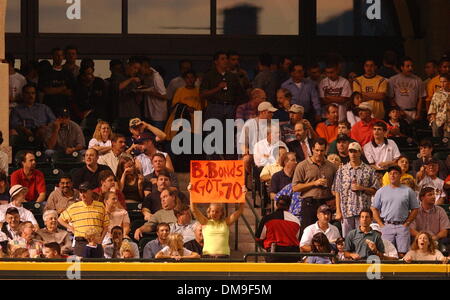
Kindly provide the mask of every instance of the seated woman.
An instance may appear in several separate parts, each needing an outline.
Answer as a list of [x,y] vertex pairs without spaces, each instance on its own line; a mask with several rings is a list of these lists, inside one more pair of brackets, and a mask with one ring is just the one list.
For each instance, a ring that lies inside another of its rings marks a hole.
[[[237,221],[244,210],[245,203],[240,203],[238,209],[228,217],[226,217],[223,204],[216,203],[212,203],[207,210],[207,216],[204,216],[202,212],[198,208],[191,200],[191,209],[195,217],[200,224],[203,225],[203,235],[204,239],[203,256],[206,258],[227,258],[230,256],[229,237],[229,227]],[[190,184],[187,189],[190,190]]]
[[108,122],[103,121],[99,121],[94,132],[93,137],[90,141],[88,146],[88,150],[92,148],[98,151],[99,155],[103,155],[109,152],[112,148],[112,141],[111,143],[112,133],[111,128]]
[[[332,253],[332,249],[327,237],[324,233],[320,232],[314,235],[312,239],[312,252],[315,253]],[[305,261],[306,263],[317,264],[331,264],[333,263],[333,259],[329,257],[317,256],[309,256]]]
[[412,245],[411,246],[411,250],[402,258],[405,262],[409,263],[413,261],[441,261],[445,264],[449,259],[443,255],[440,251],[436,249],[436,246],[432,239],[431,235],[426,232],[420,232],[416,237]]
[[119,161],[117,172],[117,177],[119,180],[119,189],[124,195],[126,203],[142,203],[144,196],[144,178],[138,171],[135,165],[134,159],[130,156],[122,156]]
[[[407,157],[402,155],[397,159],[397,164],[401,169],[402,171],[401,180],[408,178],[414,180],[414,178],[412,175],[408,174],[408,172],[410,168],[410,163]],[[387,171],[383,176],[382,181],[382,185],[385,186],[389,185],[390,183],[389,175]]]
[[45,228],[41,229],[37,231],[37,236],[42,240],[44,244],[52,243],[55,242],[59,244],[61,248],[61,253],[65,255],[71,255],[73,251],[71,238],[68,232],[64,230],[58,228],[58,213],[54,210],[47,210],[43,215],[44,225],[45,223]]
[[120,204],[123,209],[126,209],[126,205],[125,198],[122,192],[117,188],[116,187],[116,178],[111,170],[104,170],[99,173],[98,179],[100,183],[99,187],[93,190],[93,192],[97,194],[98,196],[99,201],[103,201],[102,197],[101,197],[104,193],[108,192],[112,192],[116,193],[118,200]]
[[125,238],[129,238],[128,235],[130,231],[130,219],[128,213],[125,209],[121,208],[117,198],[117,194],[114,192],[107,192],[102,195],[103,197],[106,209],[106,213],[108,214],[110,221],[108,231],[103,240],[103,245],[110,244],[111,235],[110,233],[112,229],[117,226],[123,228],[123,234]]
[[178,233],[173,233],[168,235],[167,241],[167,245],[160,251],[156,254],[155,259],[165,259],[170,258],[174,259],[178,261],[182,259],[191,258],[200,258],[200,255],[185,248],[184,249],[183,236]]

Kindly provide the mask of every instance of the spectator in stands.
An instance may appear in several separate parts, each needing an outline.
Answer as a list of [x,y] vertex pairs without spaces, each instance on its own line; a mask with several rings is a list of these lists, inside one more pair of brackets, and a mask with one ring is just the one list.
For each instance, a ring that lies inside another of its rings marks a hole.
[[[230,256],[229,237],[229,227],[237,221],[243,212],[245,207],[245,203],[240,203],[238,209],[227,218],[225,212],[223,205],[218,203],[211,203],[207,211],[207,216],[204,215],[198,208],[195,203],[191,202],[191,206],[190,206],[194,216],[201,225],[203,225],[203,232],[204,240],[203,255],[207,258],[227,258]],[[187,190],[191,190],[189,186]]]
[[130,246],[134,255],[133,259],[134,258],[139,259],[140,257],[138,245],[130,240],[128,237],[124,237],[124,233],[123,228],[119,226],[116,226],[111,229],[109,242],[106,244],[104,244],[104,254],[105,258],[117,258],[121,257],[120,252],[122,245],[126,243]]
[[165,259],[170,258],[174,259],[178,261],[182,259],[191,258],[200,258],[200,255],[185,248],[184,249],[183,237],[181,234],[175,233],[170,233],[167,238],[167,242],[166,246],[157,253],[155,257],[157,259]]
[[316,128],[316,131],[319,137],[324,138],[329,144],[337,138],[338,130],[339,113],[339,109],[338,105],[334,104],[330,104],[326,106],[326,117],[328,119],[324,122],[319,123]]
[[403,258],[404,261],[408,263],[415,261],[441,261],[447,264],[448,258],[444,256],[440,251],[436,249],[436,246],[433,240],[431,235],[427,232],[420,232],[416,237],[412,245],[411,244],[411,249]]
[[[416,177],[417,174],[427,162],[433,159],[433,145],[431,141],[427,139],[425,139],[420,142],[419,149],[419,159],[413,161],[412,168],[412,175]],[[445,162],[441,161],[442,160],[437,160],[439,166],[439,170],[438,177],[441,179],[445,179],[447,176],[447,168]]]
[[53,124],[52,129],[47,136],[45,143],[47,149],[45,153],[47,157],[51,157],[55,155],[59,156],[70,155],[76,152],[81,152],[85,147],[85,138],[81,127],[70,119],[70,114],[68,108],[59,108],[55,114],[57,118]]
[[272,63],[272,57],[269,53],[264,53],[259,56],[257,68],[258,73],[255,77],[252,84],[253,88],[258,88],[263,90],[267,96],[267,101],[274,103],[276,102],[276,95],[275,95],[277,88],[277,84],[276,79],[273,72],[271,71],[270,67]]
[[155,258],[156,254],[164,248],[167,244],[167,238],[170,233],[170,228],[168,223],[159,223],[157,226],[156,230],[157,238],[147,243],[143,251],[143,258],[146,259],[150,259]]
[[428,232],[431,236],[433,242],[439,242],[440,245],[449,245],[450,241],[448,237],[448,229],[450,229],[450,224],[449,219],[445,211],[442,207],[435,205],[436,201],[435,190],[431,187],[425,187],[421,189],[419,196],[421,203],[418,214],[415,220],[411,223],[410,228],[411,235],[414,237],[418,236],[419,232]]
[[313,142],[312,156],[298,164],[294,173],[293,183],[293,191],[302,193],[301,205],[302,229],[316,222],[317,220],[316,216],[318,208],[327,201],[334,199],[331,193],[331,189],[337,169],[335,165],[325,159],[327,144],[326,140],[320,138]]
[[416,179],[418,186],[419,190],[425,187],[434,187],[436,195],[436,203],[439,205],[444,204],[446,199],[446,195],[444,191],[444,181],[437,177],[439,170],[439,163],[435,160],[430,160],[416,175]]
[[6,174],[2,171],[0,171],[0,205],[8,204],[10,197],[8,189],[8,178]]
[[383,242],[381,233],[372,229],[371,224],[373,220],[373,212],[369,209],[362,209],[359,215],[359,227],[349,232],[346,237],[345,242],[345,257],[350,259],[357,260],[361,260],[366,259],[370,256],[375,255],[382,259],[384,258],[384,254],[385,250]]
[[270,185],[269,192],[271,200],[274,200],[277,193],[281,191],[284,187],[292,182],[293,175],[297,164],[295,153],[291,152],[285,152],[280,158],[282,170],[273,174],[270,181]]
[[400,137],[404,137],[404,138],[412,136],[412,132],[411,127],[403,118],[401,115],[401,110],[397,107],[390,107],[387,111],[387,115],[386,122],[388,125],[389,132],[388,133],[388,137],[396,138]]
[[386,123],[381,121],[374,124],[373,129],[373,138],[371,143],[367,143],[364,147],[364,153],[367,160],[372,167],[376,170],[386,170],[388,167],[397,165],[397,161],[401,154],[396,144],[393,140],[386,138],[387,128]]
[[343,261],[347,260],[345,257],[345,251],[344,253],[345,243],[345,239],[341,237],[337,239],[335,244],[336,246],[336,256],[338,260],[339,261]]
[[294,105],[291,105],[288,112],[289,112],[289,123],[281,125],[281,138],[285,143],[289,143],[295,140],[296,139],[295,132],[295,124],[301,121],[305,123],[305,125],[308,125],[308,136],[311,136],[311,131],[314,135],[316,133],[315,132],[308,120],[304,119],[303,118],[304,108],[301,106],[296,104],[292,104]]
[[100,172],[98,176],[99,184],[97,188],[92,191],[98,195],[98,201],[100,201],[106,204],[105,202],[106,198],[102,197],[105,193],[110,192],[111,192],[115,193],[119,202],[119,206],[122,208],[126,208],[125,196],[123,194],[120,190],[116,189],[116,178],[111,170],[105,170]]
[[35,232],[35,228],[31,222],[26,221],[19,224],[19,229],[20,237],[17,239],[9,241],[10,252],[12,252],[18,248],[25,248],[29,250],[31,258],[38,258],[41,256],[42,252],[43,243],[37,239],[38,237]]
[[[21,220],[20,214],[18,209],[14,207],[11,207],[7,209],[5,213],[4,212],[5,219],[2,226],[1,231],[7,236],[8,240],[14,240],[20,237],[19,228],[19,227]],[[7,250],[6,248],[3,248],[4,253]],[[0,214],[0,215],[0,216],[4,214]],[[4,246],[3,244],[2,247]]]
[[358,106],[359,116],[361,120],[352,126],[350,137],[355,140],[363,147],[372,140],[373,136],[373,127],[376,123],[380,121],[380,120],[372,118],[372,108],[369,103],[364,102]]
[[20,214],[20,218],[21,222],[27,222],[25,221],[31,222],[34,226],[36,230],[40,228],[32,212],[28,210],[23,207],[23,203],[27,201],[25,198],[28,192],[28,188],[20,185],[13,185],[10,189],[9,193],[11,197],[11,202],[8,204],[0,206],[0,222],[4,221],[5,213],[8,209],[12,207],[18,210]]
[[[168,100],[172,100],[178,90],[185,87],[186,85],[185,76],[183,76],[187,71],[192,70],[192,61],[185,59],[179,61],[178,66],[179,64],[179,76],[174,78],[170,81],[168,86],[167,89],[167,98]],[[194,82],[195,84],[195,79]]]
[[53,67],[39,77],[39,88],[44,94],[43,103],[47,105],[55,113],[59,109],[65,107],[69,107],[69,98],[73,95],[74,81],[73,75],[69,72],[63,69],[62,63],[64,59],[64,52],[59,48],[53,48],[52,53]]
[[46,244],[49,243],[57,243],[60,248],[60,252],[66,255],[72,254],[73,250],[71,237],[67,231],[58,228],[58,212],[54,210],[47,210],[43,216],[43,220],[46,228],[40,229],[36,232],[38,237]]
[[107,166],[98,164],[98,152],[94,149],[88,149],[85,153],[85,163],[86,165],[79,169],[73,172],[72,178],[73,184],[75,189],[79,189],[79,186],[84,182],[89,182],[89,188],[92,189],[97,188],[99,182],[98,178],[101,171],[108,170],[112,170]]
[[44,258],[49,259],[61,259],[63,258],[61,254],[61,248],[59,244],[55,242],[51,242],[53,243],[46,243],[43,245],[43,249],[42,254]]
[[179,188],[178,187],[178,181],[175,173],[168,170],[166,166],[167,163],[165,154],[160,153],[155,153],[152,158],[151,160],[153,168],[153,172],[146,176],[145,177],[146,181],[149,182],[154,185],[157,183],[157,179],[159,175],[160,172],[164,170],[169,172],[171,182],[172,186]]
[[[318,232],[312,237],[311,244],[311,252],[314,253],[326,253],[331,254],[332,252],[332,248],[329,241],[327,237],[324,233],[320,232]],[[334,259],[330,257],[318,256],[310,256],[306,258],[305,263],[318,264],[330,264],[334,263]]]
[[276,98],[279,109],[274,113],[273,118],[274,119],[278,119],[280,124],[280,126],[282,126],[289,123],[290,122],[289,111],[291,107],[292,93],[287,89],[283,88],[278,90],[276,94]]
[[291,78],[284,82],[281,87],[286,89],[290,91],[292,95],[292,99],[291,104],[296,104],[301,106],[304,108],[304,112],[303,117],[311,122],[315,123],[321,121],[321,111],[322,111],[316,86],[313,82],[309,81],[304,78],[305,74],[305,70],[304,65],[298,62],[294,62],[289,68]]
[[178,197],[178,190],[172,187],[164,189],[161,193],[161,207],[156,213],[152,214],[147,223],[146,223],[135,231],[135,239],[138,240],[142,237],[143,233],[155,232],[156,226],[160,223],[166,223],[170,224],[178,222],[173,211],[180,208],[180,201]]
[[165,133],[157,128],[145,122],[138,118],[134,118],[129,121],[129,130],[132,136],[127,141],[127,148],[126,152],[134,156],[137,156],[142,153],[139,146],[137,142],[143,134],[152,134],[157,137],[154,139],[157,141],[164,141],[167,137]]
[[184,247],[189,250],[193,252],[195,252],[201,255],[203,254],[204,238],[203,239],[202,227],[203,227],[199,222],[195,222],[193,226],[195,238],[191,240],[184,244]]
[[10,107],[16,106],[22,99],[22,91],[23,87],[27,84],[27,82],[24,76],[16,71],[15,66],[15,57],[11,54],[6,54],[6,58],[3,62],[8,64],[9,74],[9,99]]
[[72,45],[68,45],[65,49],[64,53],[65,57],[65,65],[64,63],[63,67],[65,70],[70,72],[75,79],[79,74],[80,72],[80,68],[76,63],[77,58],[78,60],[78,50],[76,46]]
[[312,128],[310,130],[307,124],[303,121],[297,122],[294,127],[295,131],[295,139],[287,144],[289,149],[296,154],[297,161],[300,162],[305,160],[311,156],[313,147],[312,143],[313,141],[309,136],[309,132],[313,131]]
[[441,89],[436,91],[432,97],[429,110],[428,111],[428,115],[431,125],[433,132],[433,137],[438,137],[442,136],[446,137],[450,137],[450,118],[449,114],[450,108],[450,74],[441,74],[440,79]]
[[194,228],[194,224],[195,224],[192,220],[192,218],[189,206],[185,205],[181,205],[179,209],[174,210],[175,217],[177,218],[177,222],[170,224],[170,233],[178,233],[182,235],[184,243],[186,243],[191,240],[195,239]]
[[80,200],[80,195],[79,191],[74,189],[72,180],[70,176],[64,174],[60,176],[58,186],[53,192],[51,192],[44,209],[45,211],[54,210],[56,211],[58,215],[62,213],[65,210],[71,205]]
[[326,106],[330,104],[337,104],[339,108],[338,111],[339,121],[345,120],[346,116],[346,105],[348,102],[352,93],[351,87],[349,81],[343,77],[339,76],[339,69],[338,65],[334,64],[329,64],[325,69],[325,73],[327,77],[320,82],[319,87],[319,96],[320,96],[322,105]]
[[346,115],[347,119],[347,120],[351,125],[352,126],[354,125],[361,120],[359,116],[359,111],[358,107],[362,102],[362,94],[358,92],[353,92],[351,96],[350,97],[350,101],[348,106]]
[[277,158],[279,158],[279,147],[285,147],[288,151],[286,144],[280,140],[279,130],[276,128],[272,128],[272,126],[267,126],[267,134],[266,138],[259,141],[254,145],[253,153],[254,155],[254,162],[257,167],[261,168],[267,165],[273,164],[277,162]]
[[[409,161],[407,157],[403,155],[399,156],[396,162],[396,164],[400,167],[401,171],[401,176],[400,180],[403,180],[407,178],[414,180],[414,177],[408,173],[410,168],[410,166]],[[382,179],[382,186],[386,186],[390,184],[389,174],[385,173]]]
[[92,148],[98,151],[99,155],[101,156],[108,153],[108,152],[112,150],[112,143],[111,138],[112,140],[113,134],[111,128],[108,122],[100,120],[97,124],[94,132],[93,137],[89,142],[88,149]]
[[341,159],[339,155],[335,154],[331,154],[327,156],[327,160],[334,164],[338,169],[342,164],[343,164]]
[[[275,212],[264,217],[259,224],[256,233],[257,242],[268,252],[299,252],[299,245],[300,223],[297,217],[288,212],[291,202],[291,198],[288,196],[280,196],[276,205],[277,208]],[[274,257],[266,257],[266,262],[295,262],[299,260],[299,257],[284,257],[278,256]]]
[[167,93],[163,78],[158,71],[151,67],[151,61],[149,57],[143,57],[140,72],[141,81],[144,86],[149,87],[148,89],[142,89],[143,100],[144,104],[144,115],[152,125],[161,130],[164,130],[166,120],[168,116],[167,111],[168,106],[167,103]]
[[238,106],[236,110],[236,119],[241,119],[245,121],[256,118],[259,115],[258,110],[258,106],[263,102],[267,100],[267,98],[265,92],[261,89],[252,89],[250,93],[250,97],[249,101],[245,103]]
[[100,230],[94,227],[91,227],[86,230],[85,235],[86,241],[87,239],[87,244],[84,246],[82,258],[104,258],[104,251],[101,242],[101,237]]
[[399,107],[405,115],[407,121],[410,122],[420,120],[423,101],[426,96],[425,88],[420,78],[413,74],[413,62],[411,58],[406,57],[401,60],[399,65],[402,72],[394,76],[389,79],[389,96],[392,100],[390,105]]
[[12,109],[10,116],[10,140],[12,146],[16,146],[19,144],[36,141],[40,143],[44,141],[46,135],[50,124],[56,120],[54,114],[49,107],[44,104],[36,103],[37,90],[35,86],[27,84],[22,88],[23,101]]
[[103,244],[105,245],[110,242],[111,237],[110,233],[112,229],[117,226],[121,227],[123,230],[123,234],[125,238],[129,238],[130,228],[130,220],[128,212],[123,208],[119,202],[116,192],[107,192],[102,195],[104,200],[106,212],[108,214],[110,222],[108,230],[103,240]]
[[345,134],[339,134],[336,140],[336,143],[337,153],[333,154],[333,153],[328,155],[328,160],[330,160],[330,157],[334,155],[339,159],[340,163],[345,164],[349,162],[350,161],[349,154],[349,146],[351,142],[351,140],[349,136]]
[[397,55],[394,51],[390,50],[386,50],[383,57],[383,61],[382,65],[379,70],[379,75],[385,78],[389,78],[395,75],[400,72],[398,68],[397,67]]
[[309,226],[304,229],[303,234],[301,238],[300,244],[300,248],[302,252],[308,252],[312,251],[312,239],[316,233],[320,232],[324,233],[327,237],[330,243],[335,243],[336,240],[341,237],[338,228],[330,223],[332,216],[332,212],[331,208],[327,205],[321,205],[317,210],[317,217],[318,221],[316,223]]
[[[119,251],[120,257],[122,259],[135,259],[137,254],[139,257],[139,252],[140,251],[136,252],[136,249],[133,248],[128,241],[126,241],[122,243],[122,244]],[[138,256],[137,258],[139,258]]]
[[235,74],[238,78],[242,88],[246,91],[251,87],[251,84],[247,73],[240,65],[240,55],[237,51],[232,50],[227,53],[228,63],[228,68],[229,72]]
[[112,137],[112,146],[109,151],[99,157],[98,162],[100,164],[108,166],[112,170],[115,175],[117,175],[117,172],[119,163],[121,156],[125,153],[126,145],[126,138],[121,134],[114,134]]
[[364,63],[364,74],[354,80],[353,85],[353,91],[361,93],[362,99],[363,102],[367,102],[371,105],[373,114],[375,118],[382,120],[385,116],[384,101],[387,95],[388,87],[388,80],[376,74],[377,67],[376,62],[372,59],[367,59]]
[[415,192],[408,187],[400,184],[401,170],[399,166],[391,166],[388,170],[391,184],[380,189],[376,193],[371,207],[375,220],[381,227],[383,239],[389,240],[396,246],[401,258],[409,250],[410,244],[410,238],[409,227],[416,217],[418,213],[419,204]]
[[144,176],[151,174],[154,170],[151,160],[154,154],[161,153],[165,156],[166,160],[166,167],[170,172],[174,172],[174,168],[170,157],[167,153],[157,150],[155,143],[155,138],[153,135],[144,133],[140,137],[136,142],[139,144],[142,154],[136,157],[136,166]]
[[318,63],[317,62],[312,64],[308,67],[308,68],[307,72],[309,76],[306,78],[316,84],[317,87],[322,79],[323,80],[325,77],[326,76],[322,74],[322,71]]
[[44,201],[46,197],[46,187],[45,183],[44,174],[40,171],[36,169],[36,160],[35,156],[32,152],[26,151],[20,159],[22,166],[22,168],[16,171],[11,174],[11,186],[18,185],[22,185],[28,189],[28,193],[26,196],[26,201],[31,202],[35,201],[39,203]]
[[119,164],[117,170],[117,177],[119,180],[119,189],[124,195],[126,203],[142,203],[144,196],[144,178],[138,171],[135,165],[134,159],[128,155],[120,156]]
[[78,187],[81,194],[81,201],[73,204],[62,213],[58,220],[59,223],[70,231],[73,232],[75,237],[74,254],[78,256],[82,256],[85,247],[88,243],[86,235],[88,229],[96,229],[98,234],[102,237],[98,239],[101,241],[106,234],[109,226],[109,217],[106,211],[104,204],[94,200],[92,190],[89,182],[85,182]]
[[285,82],[290,79],[290,74],[289,69],[293,62],[291,58],[287,56],[279,56],[277,60],[277,69],[272,72],[275,74],[273,74],[276,80],[276,89],[280,89],[281,85]]
[[337,145],[337,141],[340,136],[344,135],[348,136],[349,140],[348,138],[349,143],[351,143],[356,142],[356,141],[350,138],[351,124],[347,121],[340,121],[342,122],[338,122],[338,128],[337,132],[338,134],[336,140],[332,141],[329,145],[328,150],[328,154],[338,154]]
[[436,60],[432,59],[427,61],[424,66],[424,71],[425,77],[423,81],[424,85],[427,86],[427,85],[434,77],[438,75],[438,63]]
[[450,73],[450,57],[443,57],[439,62],[439,74],[434,77],[430,80],[426,86],[427,94],[427,109],[429,109],[430,103],[432,100],[434,94],[442,87],[440,77],[441,79],[441,75],[447,75],[447,77]]
[[359,227],[360,214],[361,210],[370,208],[372,197],[380,187],[374,170],[368,165],[361,161],[362,153],[362,147],[357,143],[352,143],[349,147],[349,162],[338,169],[332,189],[336,198],[336,214],[335,219],[342,222],[342,234],[345,238],[350,231]]

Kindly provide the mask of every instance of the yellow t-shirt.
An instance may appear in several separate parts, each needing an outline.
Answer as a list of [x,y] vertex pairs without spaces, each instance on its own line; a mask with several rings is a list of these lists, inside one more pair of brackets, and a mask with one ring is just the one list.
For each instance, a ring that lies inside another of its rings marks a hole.
[[183,87],[177,90],[173,99],[172,106],[173,106],[178,103],[186,104],[187,105],[195,110],[202,110],[203,108],[203,104],[201,100],[200,99],[200,95],[199,88],[187,89],[189,88]]
[[429,81],[426,87],[427,91],[427,96],[426,101],[431,101],[433,96],[435,92],[441,88],[440,79],[440,75],[437,75]]
[[[357,77],[353,83],[353,91],[363,93],[387,93],[388,85],[388,81],[382,76],[377,75],[372,78],[367,78],[363,76]],[[384,119],[385,113],[383,101],[373,100],[372,100],[366,102],[370,103],[373,109],[372,111],[375,118],[380,119]]]
[[219,221],[209,220],[207,224],[203,228],[204,245],[203,250],[203,255],[230,255],[229,238],[229,227],[225,220]]

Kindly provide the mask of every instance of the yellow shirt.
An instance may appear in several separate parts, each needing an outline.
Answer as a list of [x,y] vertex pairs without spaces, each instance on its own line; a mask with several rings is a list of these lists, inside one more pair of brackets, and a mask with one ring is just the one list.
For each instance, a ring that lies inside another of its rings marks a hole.
[[[372,78],[367,78],[364,76],[357,77],[353,83],[353,91],[363,93],[387,93],[388,85],[388,81],[382,76],[377,75]],[[372,111],[375,118],[380,119],[384,119],[385,114],[383,101],[375,100],[368,101],[372,106],[373,110]]]
[[200,99],[200,95],[199,88],[187,89],[189,88],[183,87],[177,90],[173,99],[172,106],[173,106],[178,103],[186,104],[187,105],[195,110],[202,110],[203,108],[203,104],[201,100]]
[[427,91],[427,96],[426,101],[431,101],[434,94],[438,89],[439,91],[441,87],[440,80],[440,75],[437,75],[429,81],[426,87]]
[[203,228],[204,245],[203,250],[203,255],[230,255],[229,238],[229,227],[225,220],[219,221],[209,220],[207,224]]
[[87,206],[82,200],[73,204],[66,209],[61,215],[63,220],[68,223],[72,223],[75,231],[74,233],[75,237],[80,237],[84,238],[86,232],[88,228],[95,227],[99,230],[99,233],[102,233],[103,229],[108,227],[110,222],[109,217],[106,213],[105,207],[103,203],[96,201],[94,201],[91,205]]
[[[391,183],[390,181],[388,172],[386,172],[382,179],[382,185],[383,187],[389,185]],[[409,178],[414,180],[414,177],[412,175],[408,174],[403,174],[400,179],[401,180],[406,179],[404,178]]]

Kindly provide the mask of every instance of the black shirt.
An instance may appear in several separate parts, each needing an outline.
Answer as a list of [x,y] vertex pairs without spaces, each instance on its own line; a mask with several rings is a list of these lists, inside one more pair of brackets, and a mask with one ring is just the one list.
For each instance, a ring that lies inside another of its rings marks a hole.
[[201,245],[194,239],[194,240],[189,241],[184,244],[184,248],[185,248],[191,251],[198,253],[200,255],[202,255],[203,246]]
[[72,176],[73,186],[77,190],[81,184],[85,182],[89,182],[90,183],[89,188],[94,189],[98,187],[99,187],[99,181],[98,176],[101,171],[108,170],[112,171],[111,170],[108,166],[104,165],[98,164],[97,172],[93,173],[85,166],[76,170]]
[[279,192],[287,185],[292,183],[292,177],[287,176],[283,169],[273,175],[271,181],[270,189],[269,192],[277,194]]
[[[46,88],[59,88],[64,86],[69,89],[73,90],[74,86],[74,79],[71,73],[64,69],[59,71],[52,68],[51,70],[50,70],[42,76],[42,79],[40,79],[39,86],[42,91]],[[69,102],[70,96],[59,94],[53,95],[49,95],[45,94],[43,103],[50,107],[54,113],[60,108],[69,106]]]
[[238,105],[244,103],[246,99],[245,92],[240,84],[239,79],[234,73],[227,72],[223,75],[218,73],[216,68],[214,68],[204,75],[200,89],[201,92],[214,89],[223,81],[227,81],[227,89],[223,89],[212,95],[207,97],[208,103],[217,103],[221,104],[224,103]]

